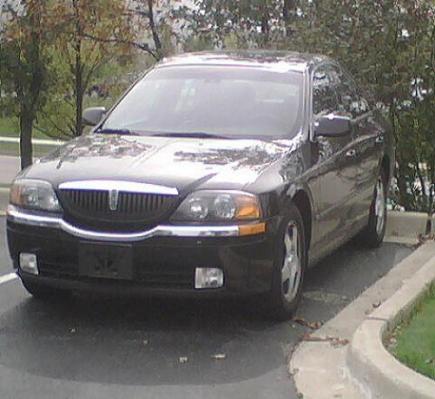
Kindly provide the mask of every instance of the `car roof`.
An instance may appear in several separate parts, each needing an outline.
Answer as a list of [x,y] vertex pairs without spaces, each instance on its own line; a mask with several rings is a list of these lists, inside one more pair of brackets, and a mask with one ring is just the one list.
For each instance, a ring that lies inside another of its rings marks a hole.
[[166,58],[159,63],[157,67],[178,66],[225,66],[254,67],[283,72],[288,71],[303,72],[314,65],[330,59],[328,57],[320,55],[284,51],[262,50],[235,50],[233,51],[220,51],[204,52],[188,53]]

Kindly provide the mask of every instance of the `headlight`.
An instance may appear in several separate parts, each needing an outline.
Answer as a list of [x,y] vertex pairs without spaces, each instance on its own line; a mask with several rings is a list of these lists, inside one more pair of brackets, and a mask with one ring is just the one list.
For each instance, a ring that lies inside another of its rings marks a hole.
[[41,180],[19,179],[12,184],[10,191],[10,203],[18,207],[29,209],[49,211],[60,211],[61,209],[58,199],[50,183]]
[[258,199],[255,195],[241,192],[221,191],[208,191],[199,191],[189,195],[181,204],[171,219],[178,221],[192,221],[201,222],[239,221],[258,220],[261,216],[261,209]]

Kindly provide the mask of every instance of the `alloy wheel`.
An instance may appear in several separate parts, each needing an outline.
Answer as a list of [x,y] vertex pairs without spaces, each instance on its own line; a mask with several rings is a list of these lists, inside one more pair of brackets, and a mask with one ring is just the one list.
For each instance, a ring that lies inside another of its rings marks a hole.
[[379,236],[382,235],[385,223],[386,212],[385,208],[386,208],[385,200],[386,202],[384,186],[383,182],[382,177],[379,177],[376,187],[375,209],[376,225],[376,232]]
[[302,269],[300,248],[298,227],[293,221],[288,224],[284,237],[284,248],[285,252],[284,256],[284,260],[281,273],[282,292],[286,302],[290,303],[297,297],[302,279]]

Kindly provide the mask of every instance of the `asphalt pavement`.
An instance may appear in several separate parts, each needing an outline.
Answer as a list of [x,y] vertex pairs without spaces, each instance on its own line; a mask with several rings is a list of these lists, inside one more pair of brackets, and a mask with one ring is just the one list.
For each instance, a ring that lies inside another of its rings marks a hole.
[[[0,284],[0,399],[122,398],[175,398],[294,399],[298,397],[287,369],[287,357],[308,328],[294,322],[274,323],[259,313],[255,302],[234,301],[142,300],[111,300],[88,296],[79,296],[68,302],[47,304],[36,301],[26,294],[19,281],[15,280]],[[308,272],[304,297],[297,316],[309,322],[327,321],[412,251],[410,248],[393,244],[385,244],[377,250],[366,250],[351,242]],[[0,277],[11,273],[11,267],[6,248],[4,218],[0,218]]]

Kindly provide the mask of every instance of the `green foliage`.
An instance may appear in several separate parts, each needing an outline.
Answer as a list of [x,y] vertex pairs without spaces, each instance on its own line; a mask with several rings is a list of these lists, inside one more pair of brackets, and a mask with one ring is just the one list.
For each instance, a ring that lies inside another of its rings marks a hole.
[[45,24],[47,2],[42,0],[30,0],[21,4],[23,8],[18,8],[14,2],[8,1],[4,4],[1,16],[6,29],[0,33],[1,37],[0,48],[0,61],[1,101],[8,103],[8,113],[16,116],[19,121],[21,136],[20,144],[21,166],[26,167],[32,163],[32,146],[31,142],[32,128],[38,112],[46,101],[45,93],[50,75],[49,65],[50,61],[47,46],[51,36],[42,28]]
[[[37,122],[37,127],[53,138],[70,138],[76,136],[76,99],[73,84],[75,79],[71,75],[71,66],[57,49],[53,47],[52,52],[52,67],[56,84],[49,87],[47,93],[49,98],[39,114]],[[93,106],[104,106],[109,109],[121,94],[126,90],[134,78],[129,73],[132,69],[129,58],[123,59],[119,58],[114,63],[112,59],[108,62],[102,62],[93,72],[86,84],[82,89],[84,93],[82,107],[83,109]]]

